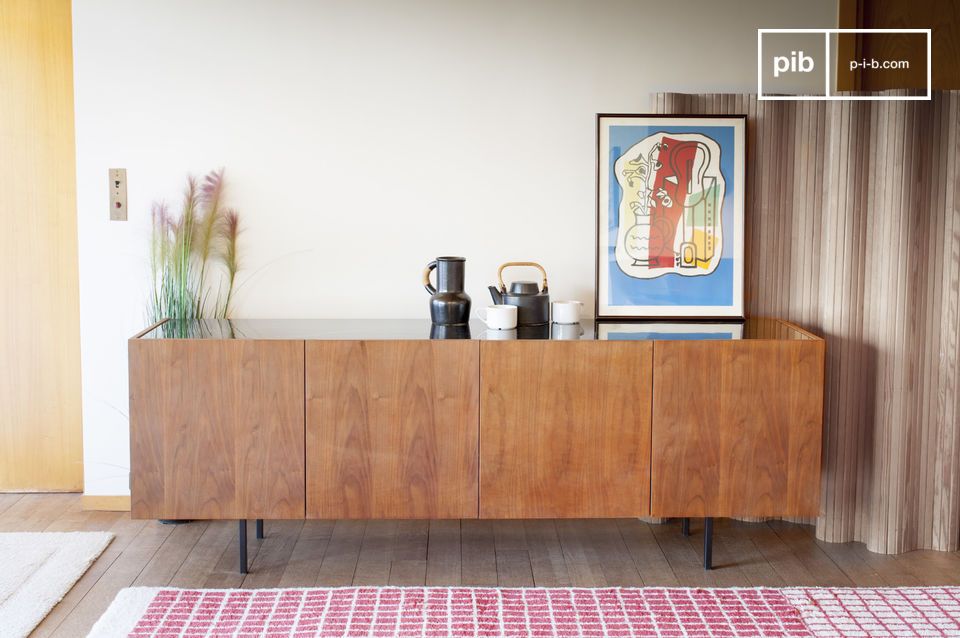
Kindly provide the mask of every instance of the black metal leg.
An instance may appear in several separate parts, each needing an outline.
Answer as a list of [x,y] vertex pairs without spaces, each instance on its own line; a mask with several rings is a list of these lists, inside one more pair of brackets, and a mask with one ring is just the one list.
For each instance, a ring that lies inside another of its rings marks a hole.
[[681,519],[681,527],[682,535],[686,537],[690,537],[690,517],[685,517]]
[[239,521],[239,535],[238,539],[239,543],[239,566],[241,574],[248,574],[247,553],[247,519],[243,519]]
[[256,539],[264,539],[264,523],[263,519],[256,519]]
[[704,519],[704,570],[712,570],[712,555],[713,517],[708,517]]

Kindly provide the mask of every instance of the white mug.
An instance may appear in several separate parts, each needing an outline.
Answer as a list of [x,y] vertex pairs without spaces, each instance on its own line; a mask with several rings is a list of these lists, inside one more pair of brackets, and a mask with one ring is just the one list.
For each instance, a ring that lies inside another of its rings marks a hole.
[[511,305],[492,305],[486,307],[486,317],[484,321],[489,329],[498,330],[510,330],[516,328],[517,324],[517,306]]
[[569,324],[564,324],[554,323],[551,327],[551,339],[558,340],[579,340],[584,332],[583,327],[579,323]]
[[510,340],[517,340],[517,329],[494,329],[488,328],[486,331],[486,339],[491,341]]
[[578,301],[554,301],[552,304],[552,319],[554,323],[563,324],[574,324],[579,323],[581,314],[582,302]]

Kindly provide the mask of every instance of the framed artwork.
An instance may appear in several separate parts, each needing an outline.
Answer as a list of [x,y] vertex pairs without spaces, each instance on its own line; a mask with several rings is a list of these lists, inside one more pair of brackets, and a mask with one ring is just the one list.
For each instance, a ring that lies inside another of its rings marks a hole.
[[738,340],[743,338],[743,324],[738,322],[724,323],[657,322],[596,322],[596,336],[598,340],[672,340]]
[[596,318],[743,318],[745,150],[746,115],[712,116],[598,114],[598,120]]

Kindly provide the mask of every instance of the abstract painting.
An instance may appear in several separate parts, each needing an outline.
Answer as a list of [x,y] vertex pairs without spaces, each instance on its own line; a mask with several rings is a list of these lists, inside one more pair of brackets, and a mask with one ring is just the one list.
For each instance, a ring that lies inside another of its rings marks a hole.
[[689,317],[743,317],[743,217],[745,117],[614,115],[599,115],[598,120],[598,151],[597,318]]

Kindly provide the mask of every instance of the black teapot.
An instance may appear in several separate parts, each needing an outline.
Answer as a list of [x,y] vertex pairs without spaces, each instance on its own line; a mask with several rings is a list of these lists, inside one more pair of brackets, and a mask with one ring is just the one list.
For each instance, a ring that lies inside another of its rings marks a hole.
[[[548,290],[547,276],[545,270],[541,265],[534,262],[508,262],[501,265],[498,270],[498,278],[499,288],[495,286],[488,286],[495,304],[512,305],[517,307],[517,326],[530,326],[543,325],[549,323],[550,305]],[[504,269],[512,266],[527,266],[539,269],[542,274],[542,286],[538,286],[536,282],[526,281],[515,281],[510,284],[509,291],[505,285],[502,274]]]

